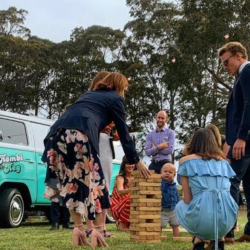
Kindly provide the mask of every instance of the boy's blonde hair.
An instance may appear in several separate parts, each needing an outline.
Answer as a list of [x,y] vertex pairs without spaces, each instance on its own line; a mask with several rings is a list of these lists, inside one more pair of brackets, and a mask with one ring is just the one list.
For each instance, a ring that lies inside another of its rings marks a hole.
[[161,174],[163,169],[163,168],[167,166],[169,166],[173,168],[176,174],[176,168],[174,164],[170,163],[167,163],[163,165],[161,169]]

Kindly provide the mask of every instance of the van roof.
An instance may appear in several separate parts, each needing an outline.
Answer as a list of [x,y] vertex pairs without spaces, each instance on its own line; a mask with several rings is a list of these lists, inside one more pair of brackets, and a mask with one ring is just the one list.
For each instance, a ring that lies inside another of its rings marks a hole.
[[0,117],[13,118],[24,121],[28,121],[36,123],[43,124],[51,126],[55,121],[48,119],[35,116],[24,115],[10,112],[0,110]]

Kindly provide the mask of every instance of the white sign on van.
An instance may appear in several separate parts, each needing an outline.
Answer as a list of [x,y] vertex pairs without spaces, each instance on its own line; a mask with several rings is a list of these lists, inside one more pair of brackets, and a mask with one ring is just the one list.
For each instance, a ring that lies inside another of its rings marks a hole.
[[0,165],[1,165],[4,163],[20,162],[25,160],[23,160],[23,155],[21,154],[17,154],[14,156],[7,156],[7,154],[0,154]]

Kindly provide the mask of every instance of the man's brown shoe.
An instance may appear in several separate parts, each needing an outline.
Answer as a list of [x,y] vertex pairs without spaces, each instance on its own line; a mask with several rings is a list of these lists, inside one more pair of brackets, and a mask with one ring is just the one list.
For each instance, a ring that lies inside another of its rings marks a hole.
[[224,237],[226,243],[232,244],[236,241],[235,240],[234,238]]
[[243,234],[243,235],[235,240],[235,242],[250,242],[250,235]]

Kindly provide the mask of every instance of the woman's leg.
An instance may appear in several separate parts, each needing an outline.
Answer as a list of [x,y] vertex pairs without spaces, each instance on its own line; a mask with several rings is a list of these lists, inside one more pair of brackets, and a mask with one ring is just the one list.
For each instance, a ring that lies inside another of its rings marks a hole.
[[103,218],[102,213],[98,213],[100,214],[96,214],[96,217],[94,221],[93,220],[94,228],[91,234],[91,245],[94,249],[97,246],[104,247],[108,247],[107,243],[106,243],[104,238],[102,234],[103,227],[102,222],[103,222]]
[[73,231],[73,245],[76,246],[82,245],[91,246],[87,239],[84,229],[82,221],[82,215],[72,210],[69,210],[70,212],[71,217],[74,223],[75,227]]
[[102,227],[103,229],[103,233],[104,237],[114,237],[107,231],[106,227],[106,223],[107,209],[103,209],[102,212],[102,219],[103,227]]
[[85,219],[87,227],[86,232],[88,238],[90,236],[94,226],[93,227],[93,222],[87,218],[86,214],[85,217]]

